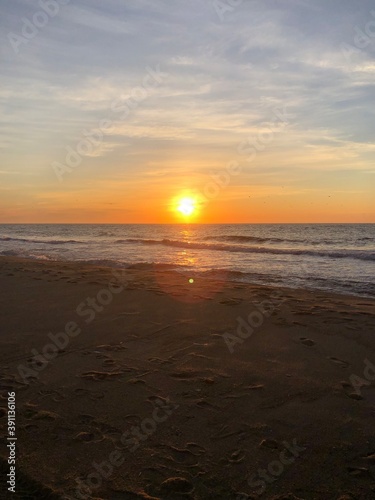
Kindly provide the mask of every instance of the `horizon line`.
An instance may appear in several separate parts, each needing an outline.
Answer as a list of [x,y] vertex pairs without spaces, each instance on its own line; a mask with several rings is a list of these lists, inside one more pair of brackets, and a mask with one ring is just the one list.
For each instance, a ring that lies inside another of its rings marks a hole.
[[340,224],[345,225],[368,224],[370,225],[375,224],[375,222],[337,222],[331,221],[333,222],[220,222],[207,223],[201,222],[175,222],[167,223],[165,222],[161,223],[153,222],[149,223],[145,222],[125,222],[121,223],[117,222],[65,222],[0,222],[0,225],[184,225],[188,226],[195,225],[195,226],[202,225],[316,225],[318,224],[323,225]]

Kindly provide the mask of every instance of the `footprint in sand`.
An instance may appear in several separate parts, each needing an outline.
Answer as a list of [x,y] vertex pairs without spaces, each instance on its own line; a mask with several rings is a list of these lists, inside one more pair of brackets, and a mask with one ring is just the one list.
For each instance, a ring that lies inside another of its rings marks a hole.
[[180,372],[169,373],[170,376],[179,380],[184,380],[188,381],[197,382],[198,378],[195,376],[199,373],[198,372],[190,371],[185,371],[181,370]]
[[39,410],[35,405],[25,405],[24,414],[24,415],[26,419],[40,420],[47,420],[51,421],[56,420],[59,416],[59,415],[53,412],[43,410]]
[[328,359],[334,363],[338,365],[339,365],[344,368],[349,366],[351,364],[347,362],[338,358],[334,357],[329,357]]
[[205,399],[202,398],[196,401],[195,400],[195,404],[198,408],[202,409],[206,409],[218,411],[222,409],[218,406],[212,403],[211,403]]
[[59,415],[53,412],[41,410],[42,411],[38,411],[36,415],[33,416],[33,419],[40,420],[46,420],[51,421],[55,420],[59,418]]
[[133,311],[129,310],[131,311],[126,311],[119,314],[116,318],[123,316],[135,315],[139,315],[140,313],[140,311],[134,310]]
[[172,459],[173,462],[182,465],[189,467],[194,467],[198,465],[198,461],[196,455],[186,448],[182,449],[177,448],[172,446],[162,446],[168,455],[167,459]]
[[154,406],[155,408],[159,407],[159,403],[161,402],[165,405],[169,404],[168,403],[168,399],[162,396],[158,395],[152,395],[147,398]]
[[363,459],[372,463],[375,464],[375,451],[374,451],[363,457],[362,457]]
[[89,380],[96,381],[101,380],[105,380],[117,378],[123,375],[124,372],[120,371],[114,372],[108,372],[88,371],[90,372],[85,372],[80,375],[80,377]]
[[100,345],[95,348],[98,349],[102,349],[108,351],[123,351],[127,349],[127,347],[123,346],[121,342],[120,344],[108,345]]
[[256,497],[248,495],[248,494],[241,492],[237,492],[236,494],[235,492],[235,497],[233,497],[237,500],[254,500]]
[[263,384],[252,384],[254,385],[250,385],[243,387],[244,391],[239,391],[233,394],[228,394],[224,396],[224,398],[229,399],[236,399],[244,397],[248,397],[253,391],[257,391],[265,389]]
[[[344,389],[346,395],[350,398],[356,400],[362,400],[365,398],[358,392],[353,390],[353,386],[348,382],[346,381],[342,381],[341,384]],[[367,384],[362,384],[365,385]]]
[[352,399],[357,400],[362,400],[364,399],[362,395],[354,392],[350,393],[346,393],[348,394],[346,395]]
[[368,477],[369,475],[369,469],[365,467],[351,466],[347,467],[347,468],[349,475],[353,476],[362,477]]
[[282,326],[290,326],[291,323],[286,319],[282,317],[277,317],[275,314],[273,317],[273,323]]
[[96,420],[92,415],[87,414],[83,414],[78,416],[78,421],[80,425],[86,427],[86,430],[80,432],[76,435],[74,439],[80,441],[87,441],[85,442],[97,441],[95,442],[101,441],[106,438],[112,439],[112,441],[120,439],[122,435],[122,431],[119,429],[107,424],[101,422]]
[[24,413],[25,418],[29,419],[33,417],[38,411],[37,405],[30,403],[26,403],[24,406],[23,415]]
[[229,438],[230,437],[237,436],[235,437],[240,436],[244,433],[242,429],[233,430],[232,431],[228,425],[221,425],[219,429],[209,436],[210,439],[216,441]]
[[104,393],[103,393],[99,391],[94,391],[82,388],[78,388],[74,390],[75,395],[79,397],[83,397],[86,396],[90,399],[92,400],[96,400],[104,398]]
[[79,432],[74,438],[74,440],[89,442],[87,441],[93,441],[95,438],[95,434],[91,432]]
[[109,360],[108,358],[103,361],[103,365],[108,366],[112,366],[116,364],[116,361],[115,360],[110,358]]
[[242,301],[242,299],[228,298],[230,299],[227,299],[219,302],[222,304],[227,305],[228,305],[232,306],[240,304]]
[[315,341],[312,340],[304,337],[302,337],[298,340],[304,345],[310,347],[312,347],[316,345]]
[[3,375],[5,376],[0,376],[0,391],[8,392],[10,391],[21,390],[19,389],[27,388],[27,384],[22,383],[17,380],[15,376],[9,375]]
[[206,448],[203,447],[194,442],[190,442],[186,444],[186,447],[189,452],[196,456],[199,456],[204,454],[207,452]]
[[82,424],[89,424],[93,422],[95,420],[93,416],[91,415],[83,414],[78,416],[79,422]]
[[120,429],[111,425],[105,423],[97,422],[96,424],[98,429],[99,429],[103,436],[103,440],[105,438],[109,438],[113,440],[120,440],[122,435],[123,435],[123,430]]
[[147,385],[145,381],[143,379],[137,378],[133,378],[126,381],[128,382],[126,383],[131,384],[138,384]]
[[232,453],[228,459],[229,463],[234,464],[238,464],[244,461],[246,452],[240,448]]
[[[152,357],[147,360],[150,362],[160,364],[166,363],[166,360],[161,359],[161,358],[156,357]],[[171,361],[169,361],[167,362],[171,363]]]
[[166,480],[161,484],[161,494],[168,498],[173,498],[178,495],[179,497],[183,495],[183,496],[187,498],[192,498],[192,494],[194,490],[194,486],[191,482],[184,478],[178,477],[174,477]]
[[141,422],[141,418],[139,415],[133,414],[129,414],[124,417],[123,418],[124,424],[125,424],[129,426],[139,426]]
[[55,402],[60,402],[66,399],[66,396],[65,396],[57,391],[55,390],[49,390],[43,389],[39,391],[39,394],[44,398],[50,398]]
[[274,450],[281,449],[281,445],[275,440],[265,438],[267,439],[264,439],[260,442],[259,447],[264,448],[268,448]]
[[336,500],[358,500],[358,497],[354,496],[351,494],[346,494],[341,496]]
[[[133,500],[162,500],[158,497],[151,496],[144,492],[139,490],[135,491],[130,490],[124,486],[125,487],[114,487],[114,485],[111,489],[112,493],[111,494],[111,500],[122,500],[126,499]],[[97,497],[96,496],[97,500],[102,500]]]
[[83,431],[78,433],[74,438],[74,440],[78,441],[87,442],[91,442],[93,441],[98,442],[103,440],[104,436],[100,433],[98,429],[95,429],[95,431]]
[[40,428],[37,425],[33,424],[25,424],[27,425],[23,426],[23,429],[27,431],[28,432],[32,433],[38,430]]

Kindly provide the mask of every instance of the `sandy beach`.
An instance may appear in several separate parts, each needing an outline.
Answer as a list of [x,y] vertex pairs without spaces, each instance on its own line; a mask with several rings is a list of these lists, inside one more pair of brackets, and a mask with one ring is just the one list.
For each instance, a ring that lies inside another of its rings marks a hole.
[[[53,262],[0,257],[1,344],[1,413],[5,415],[9,391],[15,393],[17,446],[16,455],[17,492],[11,498],[182,499],[213,499],[244,500],[248,498],[283,499],[369,499],[375,497],[375,377],[374,300],[357,297],[212,280],[139,265],[125,271],[66,262]],[[2,418],[1,468],[7,470],[6,418]]]

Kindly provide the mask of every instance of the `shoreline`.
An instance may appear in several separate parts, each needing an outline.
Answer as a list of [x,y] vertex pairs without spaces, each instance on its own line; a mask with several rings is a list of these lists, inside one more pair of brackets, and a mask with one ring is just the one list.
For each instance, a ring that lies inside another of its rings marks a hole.
[[[69,268],[73,271],[87,268],[88,270],[105,272],[113,274],[113,271],[129,272],[158,273],[169,273],[173,275],[181,276],[185,277],[189,275],[207,278],[208,274],[220,273],[224,275],[227,274],[229,278],[208,277],[208,280],[225,284],[238,285],[268,289],[272,289],[286,294],[301,291],[301,289],[304,293],[319,294],[340,298],[362,298],[365,300],[375,301],[375,296],[351,292],[346,293],[338,291],[328,290],[322,288],[289,286],[263,283],[254,281],[247,281],[235,280],[231,278],[230,274],[249,275],[249,273],[238,271],[222,269],[196,270],[189,270],[183,265],[179,271],[174,264],[164,263],[155,263],[143,262],[122,264],[115,260],[98,259],[82,260],[64,260],[47,258],[27,257],[0,255],[0,265],[25,264],[37,264],[59,268]],[[113,266],[105,263],[113,263]]]
[[[375,301],[364,297],[207,279],[194,275],[192,284],[182,273],[127,268],[113,276],[113,269],[76,262],[46,261],[0,257],[0,299],[2,306],[1,366],[0,379],[2,396],[15,391],[17,444],[16,483],[21,498],[32,491],[50,498],[99,498],[104,499],[237,500],[247,498],[295,498],[307,500],[339,498],[344,495],[366,500],[375,492],[373,416],[375,405]],[[2,446],[0,464],[3,469],[6,452]]]

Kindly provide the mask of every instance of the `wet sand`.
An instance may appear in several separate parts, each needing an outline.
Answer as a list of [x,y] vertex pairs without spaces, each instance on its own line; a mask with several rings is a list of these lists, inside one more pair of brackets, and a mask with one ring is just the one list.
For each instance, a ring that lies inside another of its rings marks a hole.
[[[301,290],[281,289],[208,279],[198,275],[188,276],[141,265],[113,274],[111,269],[73,263],[23,260],[18,258],[0,257],[1,346],[1,413],[4,418],[8,392],[15,391],[17,411],[17,455],[16,492],[11,498],[192,499],[367,499],[375,498],[375,300]],[[7,472],[6,419],[1,418],[1,476]]]

